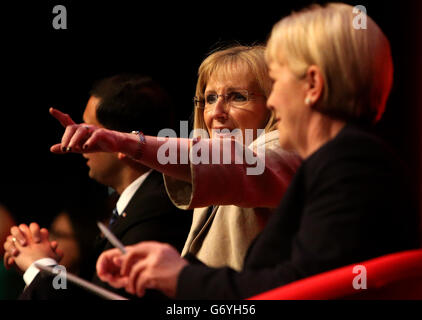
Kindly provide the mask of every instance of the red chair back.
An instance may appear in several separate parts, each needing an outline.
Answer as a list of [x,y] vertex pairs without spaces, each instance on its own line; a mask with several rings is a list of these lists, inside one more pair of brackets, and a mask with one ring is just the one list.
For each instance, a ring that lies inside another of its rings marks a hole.
[[[314,300],[339,299],[422,299],[422,249],[418,249],[391,254],[377,258],[361,263],[343,267],[294,282],[252,297],[251,300]],[[362,288],[366,280],[366,289]]]

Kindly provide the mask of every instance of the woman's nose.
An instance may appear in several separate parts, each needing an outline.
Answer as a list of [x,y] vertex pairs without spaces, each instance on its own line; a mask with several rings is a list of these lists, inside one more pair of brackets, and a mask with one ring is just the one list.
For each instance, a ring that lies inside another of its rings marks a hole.
[[228,104],[227,104],[225,99],[224,96],[219,96],[215,104],[214,110],[214,114],[212,114],[216,117],[223,115],[227,115],[229,108]]

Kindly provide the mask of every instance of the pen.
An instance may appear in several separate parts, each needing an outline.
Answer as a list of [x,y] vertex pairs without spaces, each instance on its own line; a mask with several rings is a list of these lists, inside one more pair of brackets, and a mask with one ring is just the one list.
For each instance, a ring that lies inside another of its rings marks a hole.
[[104,235],[114,247],[118,248],[123,253],[121,254],[126,254],[127,252],[123,245],[116,237],[103,223],[99,222],[97,222],[97,224],[99,228]]
[[[79,277],[68,272],[66,272],[65,275],[66,279],[83,288],[97,295],[106,299],[115,300],[128,300],[128,299],[105,289],[87,281]],[[35,267],[52,275],[58,275],[52,267],[46,266],[41,265],[35,262]]]

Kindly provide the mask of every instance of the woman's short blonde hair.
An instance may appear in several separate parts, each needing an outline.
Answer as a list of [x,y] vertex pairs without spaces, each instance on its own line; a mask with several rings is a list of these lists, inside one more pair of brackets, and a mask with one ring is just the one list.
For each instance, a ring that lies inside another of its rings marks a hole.
[[268,63],[275,62],[281,65],[285,64],[299,77],[304,77],[309,66],[314,65],[320,67],[324,80],[323,95],[315,105],[316,110],[329,116],[348,121],[352,120],[362,122],[376,122],[381,118],[391,89],[393,78],[393,65],[389,41],[379,27],[371,18],[366,16],[366,28],[356,28],[358,16],[353,7],[349,5],[338,3],[330,3],[324,6],[315,5],[285,17],[274,26],[267,45],[266,58]]
[[[203,102],[206,88],[208,82],[211,77],[216,74],[220,76],[229,78],[232,73],[238,70],[247,71],[254,77],[263,95],[267,99],[270,95],[272,84],[268,74],[268,70],[265,59],[265,46],[258,45],[252,46],[243,46],[238,45],[230,47],[216,50],[209,55],[201,64],[198,71],[198,76],[195,98]],[[194,107],[194,129],[202,129],[207,131],[203,115],[203,108]],[[266,132],[275,129],[275,121],[272,112],[265,128]]]

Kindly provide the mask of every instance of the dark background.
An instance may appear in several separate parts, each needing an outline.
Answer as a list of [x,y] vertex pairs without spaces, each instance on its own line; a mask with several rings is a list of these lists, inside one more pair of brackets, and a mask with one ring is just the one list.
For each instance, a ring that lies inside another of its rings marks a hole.
[[[88,92],[95,79],[121,72],[139,72],[148,74],[158,81],[169,91],[175,102],[180,120],[188,120],[191,115],[197,68],[207,53],[218,45],[223,45],[237,41],[246,44],[265,42],[274,24],[293,9],[299,9],[312,1],[199,2],[123,1],[100,2],[96,1],[45,1],[41,3],[33,2],[2,5],[1,13],[3,70],[0,136],[1,155],[0,178],[0,201],[10,208],[19,222],[37,221],[46,225],[64,202],[80,201],[88,194],[102,198],[107,190],[88,178],[85,160],[79,155],[55,156],[48,151],[51,145],[60,141],[63,129],[48,113],[49,107],[53,106],[69,114],[79,123],[88,97]],[[384,117],[377,127],[378,133],[387,140],[401,156],[414,176],[415,186],[420,186],[421,140],[421,60],[420,1],[399,1],[346,1],[354,5],[365,5],[370,16],[379,24],[391,42],[395,67],[394,87]],[[66,5],[68,30],[54,30],[52,26],[54,5]]]

